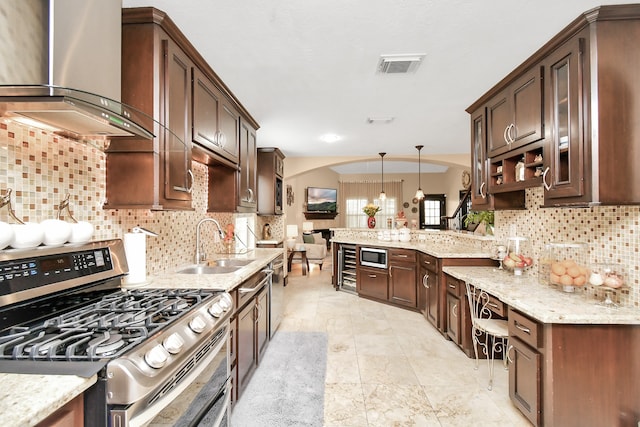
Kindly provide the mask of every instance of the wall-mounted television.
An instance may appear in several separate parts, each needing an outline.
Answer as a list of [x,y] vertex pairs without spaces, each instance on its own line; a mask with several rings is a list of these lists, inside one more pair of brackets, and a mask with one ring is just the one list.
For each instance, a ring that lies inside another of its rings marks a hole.
[[328,212],[335,213],[337,210],[337,189],[313,187],[307,187],[307,209],[306,207],[307,212]]

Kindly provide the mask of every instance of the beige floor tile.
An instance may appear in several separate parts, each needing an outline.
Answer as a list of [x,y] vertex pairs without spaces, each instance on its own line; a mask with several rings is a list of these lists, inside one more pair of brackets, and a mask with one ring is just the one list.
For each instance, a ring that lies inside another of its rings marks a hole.
[[289,285],[285,288],[286,314],[280,326],[280,330],[299,331],[319,330],[328,333],[327,370],[325,382],[324,427],[407,426],[508,426],[527,427],[531,425],[512,404],[508,395],[508,372],[496,361],[493,391],[487,390],[488,372],[486,361],[481,360],[478,371],[474,369],[474,360],[469,358],[450,341],[446,340],[420,313],[398,308],[362,298],[346,292],[336,292],[331,284],[331,267],[326,263],[321,271],[315,267],[308,276],[302,276],[299,264],[289,276]]
[[369,426],[441,426],[438,419],[421,387],[415,385],[393,384],[363,384],[364,396],[367,418]]

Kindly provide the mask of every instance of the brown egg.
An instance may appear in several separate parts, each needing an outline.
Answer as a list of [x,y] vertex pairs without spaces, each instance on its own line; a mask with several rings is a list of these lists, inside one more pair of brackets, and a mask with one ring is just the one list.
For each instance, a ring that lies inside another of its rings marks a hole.
[[586,282],[586,277],[582,275],[579,275],[573,279],[573,285],[578,286],[583,286]]
[[565,275],[560,276],[559,282],[563,285],[572,285],[573,283],[573,278],[570,276],[565,274]]
[[553,262],[551,265],[551,271],[558,276],[561,276],[565,274],[566,270],[566,268],[559,262]]
[[560,283],[560,276],[555,274],[552,271],[550,274],[550,279],[551,283],[558,284]]
[[572,259],[562,260],[561,264],[563,267],[568,268],[572,267],[576,265],[575,261],[571,260]]
[[590,276],[590,272],[588,268],[587,267],[579,266],[580,272],[580,273],[586,277]]
[[578,266],[574,265],[575,266],[568,267],[566,271],[566,274],[570,275],[571,277],[575,278],[581,275],[580,269]]

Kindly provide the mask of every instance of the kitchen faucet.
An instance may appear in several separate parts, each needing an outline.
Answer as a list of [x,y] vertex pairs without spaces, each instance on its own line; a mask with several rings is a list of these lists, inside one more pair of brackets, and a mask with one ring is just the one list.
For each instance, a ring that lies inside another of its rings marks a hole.
[[200,229],[202,224],[206,222],[213,222],[216,226],[218,230],[220,237],[224,239],[225,234],[220,225],[215,219],[211,218],[204,218],[198,222],[196,229],[196,248],[195,263],[198,264],[202,262],[206,258],[206,254],[202,251],[201,247],[200,238]]

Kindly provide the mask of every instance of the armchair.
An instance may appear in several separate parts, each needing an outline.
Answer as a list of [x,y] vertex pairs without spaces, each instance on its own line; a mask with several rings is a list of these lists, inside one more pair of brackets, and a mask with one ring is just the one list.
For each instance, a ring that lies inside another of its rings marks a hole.
[[[327,255],[327,248],[326,239],[322,238],[322,233],[313,233],[296,237],[296,246],[303,245],[306,250],[306,256],[308,261],[312,263],[319,264],[321,271],[324,259]],[[301,261],[301,254],[295,254],[292,260]],[[311,241],[314,243],[307,243]]]

